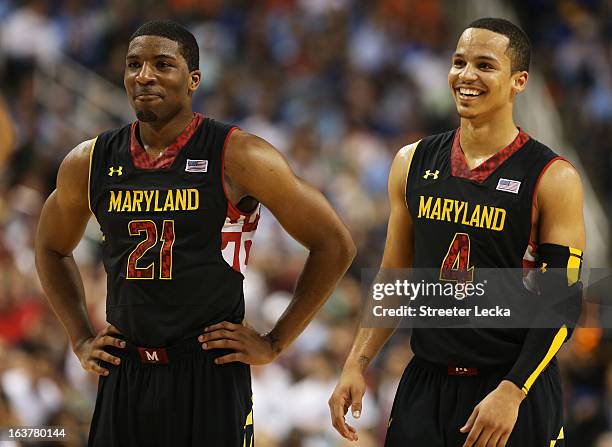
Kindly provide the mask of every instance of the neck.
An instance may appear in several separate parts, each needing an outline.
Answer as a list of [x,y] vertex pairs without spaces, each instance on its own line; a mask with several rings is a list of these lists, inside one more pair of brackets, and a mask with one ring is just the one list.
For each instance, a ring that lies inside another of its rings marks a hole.
[[461,122],[460,145],[467,159],[478,159],[491,156],[508,145],[515,139],[519,132],[512,118],[512,109],[509,113],[499,114],[493,119],[482,120],[462,118]]
[[138,128],[141,141],[145,150],[162,150],[173,143],[184,130],[194,117],[194,114],[189,108],[184,111],[181,111],[170,120],[164,123],[158,122],[139,122]]

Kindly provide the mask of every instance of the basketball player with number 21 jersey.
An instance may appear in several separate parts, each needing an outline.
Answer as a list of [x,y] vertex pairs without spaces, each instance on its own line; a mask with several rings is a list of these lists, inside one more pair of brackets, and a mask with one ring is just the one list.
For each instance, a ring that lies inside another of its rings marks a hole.
[[[579,270],[585,241],[580,178],[572,165],[516,126],[512,116],[514,99],[527,85],[530,54],[529,38],[517,27],[504,19],[486,18],[471,23],[460,36],[447,79],[461,119],[461,128],[423,139],[400,150],[393,163],[389,179],[390,214],[386,244],[381,269],[420,268],[439,269],[441,281],[472,281],[480,269],[539,267],[540,294],[549,296],[560,290],[578,310],[582,288],[574,273]],[[414,354],[401,379],[390,416],[385,447],[489,447],[564,446],[563,411],[560,377],[555,354],[572,332],[568,320],[562,320],[558,327],[504,328],[412,328],[411,345]],[[364,370],[396,328],[360,328],[347,359],[339,382],[329,401],[333,425],[345,439],[358,440],[357,431],[343,419],[350,406],[354,417],[359,418],[365,389]]]
[[[87,445],[99,447],[140,446],[254,446],[251,386],[249,365],[265,364],[275,359],[307,326],[351,263],[355,249],[349,233],[323,196],[295,176],[280,153],[260,138],[192,111],[192,96],[200,84],[199,51],[194,35],[175,22],[146,22],[130,38],[124,77],[126,91],[138,121],[103,133],[71,150],[59,168],[57,188],[46,201],[41,215],[36,242],[37,269],[51,305],[67,331],[72,347],[84,369],[100,375],[97,399]],[[310,251],[289,306],[269,333],[261,334],[246,324],[243,281],[260,215],[260,203],[266,206],[284,228]],[[107,277],[106,313],[108,325],[96,333],[88,317],[83,285],[72,253],[93,213],[103,234],[103,261]]]

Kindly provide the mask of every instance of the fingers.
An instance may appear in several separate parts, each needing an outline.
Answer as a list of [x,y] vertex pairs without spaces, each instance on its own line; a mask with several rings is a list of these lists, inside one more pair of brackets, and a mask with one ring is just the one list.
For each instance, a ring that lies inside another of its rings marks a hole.
[[217,340],[215,341],[206,342],[202,344],[202,349],[206,350],[223,348],[228,349],[239,350],[243,348],[242,343],[232,340]]
[[352,441],[359,440],[355,428],[346,423],[344,416],[349,405],[350,405],[350,401],[347,396],[341,397],[335,394],[330,399],[328,403],[330,408],[332,423],[333,427],[345,438]]
[[486,447],[489,445],[489,441],[495,429],[491,428],[486,428],[482,427],[484,428],[480,431],[480,435],[476,438],[474,438],[474,446],[477,447]]
[[215,363],[219,365],[222,364],[230,363],[235,362],[239,362],[248,363],[246,357],[243,353],[237,352],[238,353],[233,353],[222,356],[215,359]]
[[92,359],[90,359],[87,363],[88,368],[84,368],[88,371],[91,371],[95,373],[100,376],[108,376],[109,372],[107,368],[102,368],[98,362]]
[[466,423],[460,430],[460,432],[465,433],[469,432],[471,430],[474,423],[478,414],[478,407],[476,407],[471,414]]
[[351,406],[352,410],[352,414],[354,418],[358,419],[360,417],[362,408],[362,397],[364,396],[358,396],[352,395],[353,397],[353,402]]
[[471,428],[467,438],[464,444],[463,443],[463,447],[474,447],[475,444],[481,434],[481,433],[483,429],[482,425],[477,422],[475,422],[473,427]]
[[119,365],[121,362],[120,358],[112,355],[101,349],[93,349],[89,357],[83,366],[85,370],[90,371],[102,376],[109,376],[109,370],[101,366],[100,362],[103,361],[107,363],[115,365]]
[[501,431],[494,431],[490,437],[486,445],[486,447],[498,447],[499,441],[503,434],[503,432]]
[[119,348],[124,348],[126,344],[125,341],[115,337],[110,336],[113,335],[122,335],[117,328],[111,325],[108,325],[100,331],[94,341],[95,347],[100,348],[104,346],[113,346]]
[[204,329],[204,333],[210,332],[221,329],[225,329],[227,330],[234,331],[244,326],[240,324],[235,324],[230,322],[224,321],[225,322],[218,323],[205,328]]
[[113,346],[119,348],[124,348],[125,346],[125,341],[122,340],[117,338],[106,335],[95,341],[96,347],[111,346]]
[[83,369],[97,374],[103,376],[109,375],[109,370],[101,366],[100,363],[102,361],[112,365],[118,365],[122,362],[119,358],[107,352],[104,348],[107,346],[112,346],[120,349],[126,347],[126,342],[111,335],[120,334],[117,328],[111,325],[108,325],[98,332],[96,336],[90,339],[79,347],[78,352],[75,352],[79,358]]
[[506,445],[510,436],[511,432],[507,432],[503,434],[502,435],[497,443],[497,447],[506,447]]
[[120,359],[117,357],[110,354],[103,350],[93,350],[91,358],[93,359],[97,359],[105,361],[105,362],[117,365],[121,364],[120,363]]
[[112,325],[108,325],[108,326],[104,328],[105,334],[121,334],[119,330],[114,326]]
[[209,332],[205,333],[199,336],[198,339],[201,342],[208,342],[208,341],[224,339],[240,340],[240,333],[236,331],[233,331],[225,329],[219,329]]

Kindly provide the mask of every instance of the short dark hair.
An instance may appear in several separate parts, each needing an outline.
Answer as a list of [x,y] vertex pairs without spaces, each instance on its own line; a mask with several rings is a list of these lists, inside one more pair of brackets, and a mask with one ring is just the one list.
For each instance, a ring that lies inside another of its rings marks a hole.
[[481,18],[470,23],[465,29],[472,28],[486,29],[505,36],[509,39],[508,51],[511,62],[511,72],[522,71],[529,71],[530,60],[531,56],[531,44],[526,34],[516,25],[505,19],[499,18]]
[[175,22],[166,20],[167,21],[149,21],[140,26],[130,37],[129,42],[137,37],[150,35],[163,37],[169,39],[178,43],[181,54],[185,60],[190,71],[199,69],[199,48],[196,40],[193,34],[181,25]]

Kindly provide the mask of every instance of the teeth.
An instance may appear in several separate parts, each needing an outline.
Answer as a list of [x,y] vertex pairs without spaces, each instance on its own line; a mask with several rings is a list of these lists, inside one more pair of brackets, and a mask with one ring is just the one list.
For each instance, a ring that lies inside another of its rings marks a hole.
[[464,88],[460,88],[459,90],[460,94],[465,95],[477,96],[483,93],[475,89]]

